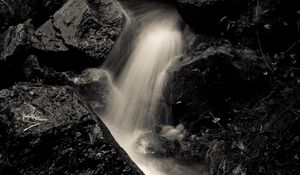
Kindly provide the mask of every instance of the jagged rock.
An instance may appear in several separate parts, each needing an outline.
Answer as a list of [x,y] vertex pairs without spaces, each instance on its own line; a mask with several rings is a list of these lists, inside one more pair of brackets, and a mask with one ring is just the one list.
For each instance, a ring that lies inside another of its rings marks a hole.
[[0,46],[0,61],[6,61],[9,57],[16,56],[19,54],[20,50],[29,45],[30,43],[30,39],[33,33],[33,27],[30,20],[29,20],[24,23],[25,24],[20,24],[16,26],[13,26],[9,28],[4,32],[0,35],[0,41],[1,39]]
[[4,89],[0,91],[0,140],[1,138],[0,146],[1,150],[0,155],[0,173],[3,174],[124,174],[133,175],[142,174],[128,158],[124,151],[118,146],[103,123],[99,122],[95,123],[96,116],[90,111],[82,100],[72,88],[65,86],[46,86],[26,84],[18,84],[9,89]]
[[193,27],[199,30],[200,31],[210,31],[208,32],[216,31],[216,27],[220,22],[223,17],[228,16],[232,16],[236,14],[239,9],[239,12],[242,8],[240,3],[244,1],[238,0],[176,0],[179,13],[180,13],[185,21]]
[[0,33],[12,25],[16,25],[25,21],[30,18],[32,18],[35,24],[39,24],[42,23],[47,20],[47,18],[57,10],[66,1],[64,0],[1,0],[0,3]]
[[[237,101],[241,103],[254,98],[257,94],[262,93],[269,87],[267,74],[270,73],[263,59],[259,58],[254,52],[249,49],[236,49],[230,43],[216,44],[210,43],[207,45],[201,42],[191,54],[179,60],[178,63],[169,70],[171,75],[167,87],[173,98],[166,98],[173,101],[171,105],[173,110],[173,115],[176,121],[196,121],[200,119],[203,126],[207,124],[206,120],[212,125],[219,127],[217,122],[212,122],[222,114],[222,117],[226,116],[227,110],[232,108],[228,107],[232,105],[232,101]],[[207,111],[216,111],[215,116]]]
[[59,51],[64,52],[71,48],[76,49],[95,59],[98,63],[103,61],[112,47],[113,44],[121,30],[124,21],[120,6],[114,0],[104,1],[105,0],[99,1],[69,0],[64,6],[53,15],[53,17],[37,30],[33,38],[34,46],[35,48],[46,51]]

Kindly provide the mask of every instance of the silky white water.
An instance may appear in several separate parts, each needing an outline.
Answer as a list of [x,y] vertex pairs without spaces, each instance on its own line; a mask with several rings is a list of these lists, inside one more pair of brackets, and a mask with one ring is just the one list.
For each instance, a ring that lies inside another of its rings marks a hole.
[[[112,53],[106,65],[108,70],[114,78],[114,87],[111,95],[113,100],[108,105],[103,119],[117,141],[146,175],[178,175],[197,174],[201,171],[202,167],[198,166],[186,166],[180,165],[174,160],[170,158],[152,158],[137,153],[135,143],[140,134],[151,131],[157,122],[162,120],[161,117],[168,117],[160,115],[160,102],[162,98],[162,92],[167,78],[166,73],[167,69],[173,62],[176,57],[182,54],[183,50],[183,43],[182,32],[180,28],[181,20],[175,9],[171,8],[160,7],[145,14],[136,19],[136,24],[134,24],[134,19],[127,23],[127,32],[121,36],[121,43],[117,44]],[[131,36],[130,43],[125,41],[127,36]]]

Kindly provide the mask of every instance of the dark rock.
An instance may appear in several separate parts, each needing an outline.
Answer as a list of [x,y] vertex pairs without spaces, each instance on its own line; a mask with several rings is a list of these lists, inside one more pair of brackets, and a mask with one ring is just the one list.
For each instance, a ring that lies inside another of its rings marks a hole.
[[0,163],[0,170],[1,174],[129,174],[142,174],[134,164],[128,159],[127,155],[116,143],[103,123],[90,111],[82,100],[72,88],[65,86],[45,86],[25,84],[18,84],[9,89],[4,89],[0,91],[0,136],[1,140],[0,145],[1,150]]
[[106,105],[111,99],[111,91],[114,90],[110,76],[107,72],[99,68],[89,69],[85,70],[79,74],[76,74],[72,72],[58,72],[51,68],[40,65],[36,55],[32,55],[25,59],[23,68],[24,76],[24,81],[38,84],[57,85],[68,85],[75,88],[90,105],[97,114],[102,115],[104,112]]
[[59,72],[49,67],[40,65],[40,63],[37,56],[33,55],[31,55],[25,59],[23,64],[22,67],[22,80],[28,82],[34,83],[37,84],[58,85],[74,85],[72,78],[77,76],[72,72]]
[[[238,49],[231,46],[232,45],[226,42],[222,44],[210,43],[207,45],[204,43],[199,44],[191,54],[179,60],[178,63],[169,70],[171,76],[168,83],[167,88],[172,96],[171,98],[166,98],[172,101],[171,105],[173,110],[173,116],[176,123],[184,121],[199,121],[203,128],[204,123],[219,127],[218,121],[220,116],[225,118],[226,114],[232,112],[230,106],[236,102],[243,103],[266,91],[270,87],[267,75],[263,74],[269,71],[264,61],[260,58],[252,51],[248,49]],[[213,114],[209,112],[214,110]]]
[[35,31],[35,35],[31,39],[33,47],[39,50],[53,52],[63,52],[68,51],[68,48],[66,47],[60,34],[59,31],[56,30],[53,25],[53,19],[51,18],[44,24]]
[[30,43],[30,39],[32,35],[34,30],[30,20],[29,20],[24,23],[25,24],[20,24],[16,26],[13,26],[9,28],[4,32],[0,35],[0,41],[1,39],[0,46],[0,60],[1,62],[5,61],[10,57],[17,56],[15,55],[19,54],[21,49],[29,45]]
[[33,83],[37,84],[58,85],[68,85],[75,88],[90,105],[97,114],[102,115],[104,112],[106,105],[111,99],[111,91],[114,90],[110,76],[107,72],[99,68],[89,69],[85,70],[79,74],[76,74],[72,72],[59,72],[51,68],[45,66],[41,66],[36,55],[32,55],[25,59],[23,68],[24,76],[24,81]]
[[22,68],[23,60],[26,56],[26,54],[24,54],[24,50],[28,49],[30,46],[30,39],[32,35],[33,31],[33,27],[31,24],[30,19],[23,24],[16,25],[9,28],[4,32],[0,36],[0,81],[1,79],[0,89],[5,88],[10,86],[14,83],[21,80],[23,76]]
[[37,30],[32,40],[34,43],[34,47],[39,50],[55,52],[65,52],[70,49],[74,49],[84,53],[88,56],[93,58],[99,64],[104,60],[121,30],[124,21],[120,6],[114,0],[104,1],[92,1],[70,0],[59,10],[42,26]]
[[185,21],[193,27],[199,30],[200,31],[211,32],[216,31],[216,28],[219,24],[221,19],[225,16],[233,16],[237,14],[241,9],[242,1],[238,0],[177,0],[177,5],[179,13],[180,13]]
[[106,105],[110,102],[111,98],[111,93],[114,89],[111,79],[108,73],[105,71],[101,69],[88,69],[84,71],[78,76],[73,78],[72,77],[72,81],[73,85],[91,106],[98,114],[103,115]]
[[0,3],[0,33],[12,25],[16,25],[25,21],[30,18],[32,18],[34,24],[38,25],[42,23],[47,20],[48,17],[54,13],[57,9],[61,7],[65,0],[1,0]]

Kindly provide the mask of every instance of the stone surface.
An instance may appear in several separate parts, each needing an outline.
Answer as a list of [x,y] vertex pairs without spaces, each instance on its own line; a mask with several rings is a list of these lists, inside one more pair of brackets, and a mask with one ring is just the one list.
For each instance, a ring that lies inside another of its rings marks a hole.
[[127,157],[123,150],[118,146],[104,125],[98,119],[94,120],[96,116],[90,111],[82,100],[72,88],[65,86],[52,86],[25,84],[18,84],[9,89],[4,89],[0,91],[0,140],[1,138],[0,146],[1,150],[0,155],[0,173],[3,174],[125,174],[131,175],[136,174],[142,174]]
[[91,106],[94,110],[96,112],[100,115],[104,115],[106,105],[110,103],[111,97],[111,93],[114,89],[110,75],[105,71],[101,69],[88,69],[84,71],[78,76],[71,78],[73,85]]
[[1,39],[0,46],[0,61],[4,61],[11,57],[15,56],[19,54],[21,49],[25,47],[29,47],[30,41],[30,39],[34,31],[33,27],[30,20],[29,20],[24,23],[25,24],[20,24],[16,26],[12,26],[0,35],[0,41]]
[[256,56],[254,52],[248,49],[239,49],[235,48],[230,44],[225,42],[221,44],[215,43],[216,44],[210,43],[208,45],[204,43],[199,44],[191,54],[178,60],[177,66],[173,66],[169,71],[171,76],[168,83],[167,88],[172,96],[166,99],[172,100],[171,104],[173,111],[173,116],[176,122],[182,121],[194,121],[201,120],[203,125],[207,119],[211,125],[218,125],[213,123],[214,117],[209,114],[209,111],[216,111],[215,116],[224,115],[230,107],[232,101],[237,101],[241,103],[255,97],[255,96],[269,87],[268,82],[268,76],[264,75],[264,71],[268,71],[265,63],[260,58]]
[[34,47],[40,50],[62,52],[67,51],[71,48],[79,51],[94,59],[99,63],[103,61],[111,49],[113,44],[121,30],[124,22],[123,13],[122,15],[121,9],[117,2],[112,0],[106,1],[95,1],[75,0],[69,0],[62,8],[55,13],[51,19],[50,19],[35,32],[35,37],[33,37]]

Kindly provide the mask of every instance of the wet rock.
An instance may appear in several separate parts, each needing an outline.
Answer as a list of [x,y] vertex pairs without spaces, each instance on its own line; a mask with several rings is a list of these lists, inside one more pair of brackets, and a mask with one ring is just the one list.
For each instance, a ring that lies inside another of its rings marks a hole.
[[74,49],[84,53],[88,56],[93,58],[98,64],[102,62],[112,47],[113,44],[121,30],[124,21],[120,6],[114,0],[104,1],[94,1],[70,0],[59,10],[55,13],[51,19],[50,19],[36,31],[34,38],[33,36],[34,47],[41,51],[65,52],[70,49]]
[[28,47],[30,43],[30,39],[32,35],[34,30],[30,19],[23,24],[20,24],[16,26],[13,26],[9,28],[4,32],[0,35],[0,41],[1,39],[0,46],[0,61],[6,61],[10,57],[17,56],[24,47]]
[[155,133],[149,132],[151,133],[145,133],[140,136],[136,141],[135,145],[133,146],[137,147],[135,149],[136,152],[143,155],[156,157],[160,158],[167,157],[174,157],[176,153],[180,150],[180,144],[178,141],[174,140],[170,140]]
[[110,102],[111,98],[111,93],[114,88],[112,84],[111,78],[107,72],[101,69],[88,69],[84,71],[79,75],[71,79],[74,87],[76,87],[80,93],[91,106],[98,114],[103,115],[106,105]]
[[238,0],[177,0],[177,5],[179,13],[180,13],[185,21],[193,27],[200,31],[206,31],[204,32],[210,31],[208,32],[216,31],[216,27],[220,22],[221,19],[225,16],[232,16],[236,15],[237,11],[241,9],[242,1]]
[[179,162],[191,162],[189,163],[196,162],[204,162],[208,148],[207,142],[203,140],[195,140],[187,139],[179,141],[171,138],[166,137],[160,134],[153,133],[152,132],[142,134],[136,141],[135,144],[135,151],[139,154],[152,157],[159,158],[172,158]]
[[27,84],[18,84],[9,89],[4,89],[0,91],[0,136],[1,140],[0,145],[1,151],[0,162],[0,173],[3,174],[129,174],[142,174],[128,158],[126,154],[116,143],[112,138],[107,129],[87,107],[85,104],[72,88],[65,86],[46,86]]
[[[265,92],[269,85],[268,76],[263,73],[269,69],[261,58],[257,57],[255,53],[249,49],[239,49],[235,48],[230,44],[225,42],[224,44],[211,43],[207,45],[204,43],[199,44],[191,54],[178,60],[177,66],[173,66],[170,70],[170,78],[167,87],[172,95],[172,98],[166,98],[173,101],[171,105],[172,106],[175,123],[186,121],[194,121],[195,126],[193,127],[197,128],[197,121],[203,125],[209,124],[211,126],[219,127],[220,114],[223,118],[229,112],[230,106],[237,102],[241,103],[254,98],[259,94]],[[208,111],[217,111],[212,113]],[[186,127],[191,129],[191,126]]]
[[54,13],[57,9],[61,7],[65,0],[1,0],[0,3],[0,33],[5,30],[10,26],[12,25],[16,25],[25,21],[30,18],[34,19],[34,24],[38,25],[43,22],[46,21],[49,16]]

